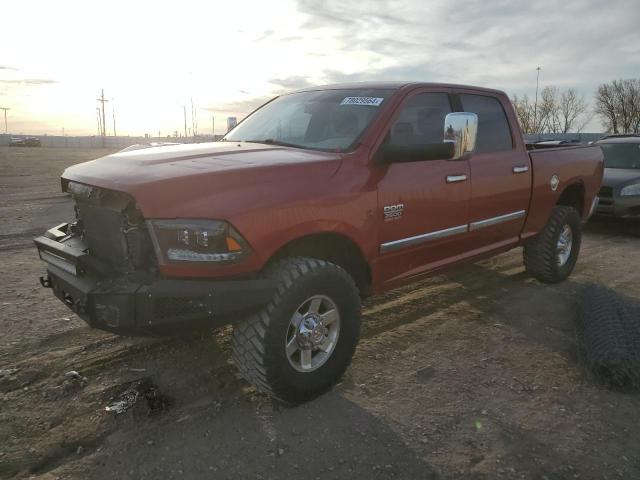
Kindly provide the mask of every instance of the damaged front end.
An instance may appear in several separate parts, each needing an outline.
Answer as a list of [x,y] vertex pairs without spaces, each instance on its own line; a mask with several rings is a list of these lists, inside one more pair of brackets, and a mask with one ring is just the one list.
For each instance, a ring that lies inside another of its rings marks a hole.
[[47,275],[39,279],[44,287],[51,288],[56,296],[93,327],[125,334],[170,334],[200,327],[208,327],[228,323],[234,315],[261,306],[271,298],[272,286],[263,280],[218,281],[171,279],[161,277],[158,272],[156,251],[146,222],[132,197],[125,193],[66,181],[62,186],[72,197],[75,203],[76,222],[56,226],[34,240],[41,259],[47,263]]

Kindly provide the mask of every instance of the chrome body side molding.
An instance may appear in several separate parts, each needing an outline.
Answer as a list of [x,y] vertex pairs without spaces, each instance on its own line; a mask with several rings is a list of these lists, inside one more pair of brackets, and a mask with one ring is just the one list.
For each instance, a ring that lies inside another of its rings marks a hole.
[[467,225],[463,225],[427,233],[380,244],[380,252],[383,253],[395,250],[401,248],[421,244],[430,241],[470,231],[474,231],[483,228],[521,218],[526,215],[526,210],[521,210],[511,213],[471,223]]
[[526,214],[526,210],[520,210],[515,212],[474,222],[469,225],[469,230],[472,231],[491,226],[501,223],[517,219],[522,217]]
[[454,227],[406,238],[381,244],[380,249],[381,253],[383,253],[404,247],[411,246],[461,233],[468,231],[468,224]]

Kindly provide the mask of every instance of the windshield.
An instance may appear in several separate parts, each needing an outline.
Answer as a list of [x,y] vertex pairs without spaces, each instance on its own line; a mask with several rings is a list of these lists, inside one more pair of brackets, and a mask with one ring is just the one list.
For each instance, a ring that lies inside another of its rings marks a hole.
[[605,156],[604,164],[606,168],[633,169],[640,169],[640,143],[626,143],[606,144],[600,144]]
[[356,89],[354,90],[328,90],[301,92],[281,96],[262,107],[247,118],[223,138],[224,141],[237,141],[279,144],[315,150],[346,151],[354,147],[358,139],[377,115],[385,99],[389,98],[394,91],[377,89]]

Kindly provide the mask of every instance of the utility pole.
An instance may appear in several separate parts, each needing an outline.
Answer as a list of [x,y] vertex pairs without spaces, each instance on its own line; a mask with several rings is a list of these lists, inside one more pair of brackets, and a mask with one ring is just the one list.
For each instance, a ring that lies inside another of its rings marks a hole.
[[115,113],[115,109],[113,105],[112,106],[113,127],[113,131],[114,137],[117,136],[116,131],[116,126]]
[[103,130],[102,125],[100,112],[100,108],[98,107],[96,107],[96,111],[98,127],[98,131],[99,135],[102,135]]
[[541,68],[539,65],[536,70],[537,70],[536,89],[534,107],[534,117],[533,128],[534,132],[532,133],[537,133],[537,107],[538,95],[539,81],[539,77]]
[[212,117],[212,133],[213,139],[215,142],[215,120],[213,115]]
[[184,136],[186,139],[187,135],[187,121],[186,110],[186,106],[183,105],[184,123]]
[[7,107],[0,107],[1,110],[4,110],[5,131],[5,133],[8,133],[7,118],[7,111],[11,109]]
[[104,98],[104,89],[102,89],[101,93],[101,97],[96,100],[101,103],[102,121],[102,137],[106,136],[106,123],[105,110],[105,106],[104,104],[109,101]]
[[191,130],[194,137],[195,137],[196,133],[195,124],[195,119],[194,108],[193,99],[191,96],[191,120],[192,126]]

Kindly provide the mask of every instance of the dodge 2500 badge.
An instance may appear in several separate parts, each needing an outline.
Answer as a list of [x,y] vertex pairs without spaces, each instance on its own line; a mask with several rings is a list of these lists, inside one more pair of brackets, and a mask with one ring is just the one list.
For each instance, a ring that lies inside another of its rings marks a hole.
[[250,382],[284,401],[297,402],[314,397],[332,386],[349,365],[360,334],[360,299],[417,280],[451,265],[473,261],[523,245],[525,269],[542,282],[562,282],[574,269],[581,243],[581,224],[593,211],[603,172],[603,158],[600,146],[559,148],[527,152],[511,104],[504,92],[467,86],[421,83],[363,83],[310,88],[280,96],[253,112],[218,143],[161,146],[118,153],[68,168],[62,175],[62,190],[71,194],[76,206],[76,220],[53,228],[34,240],[47,271],[40,281],[92,327],[127,334],[166,334],[233,323],[234,363]]

